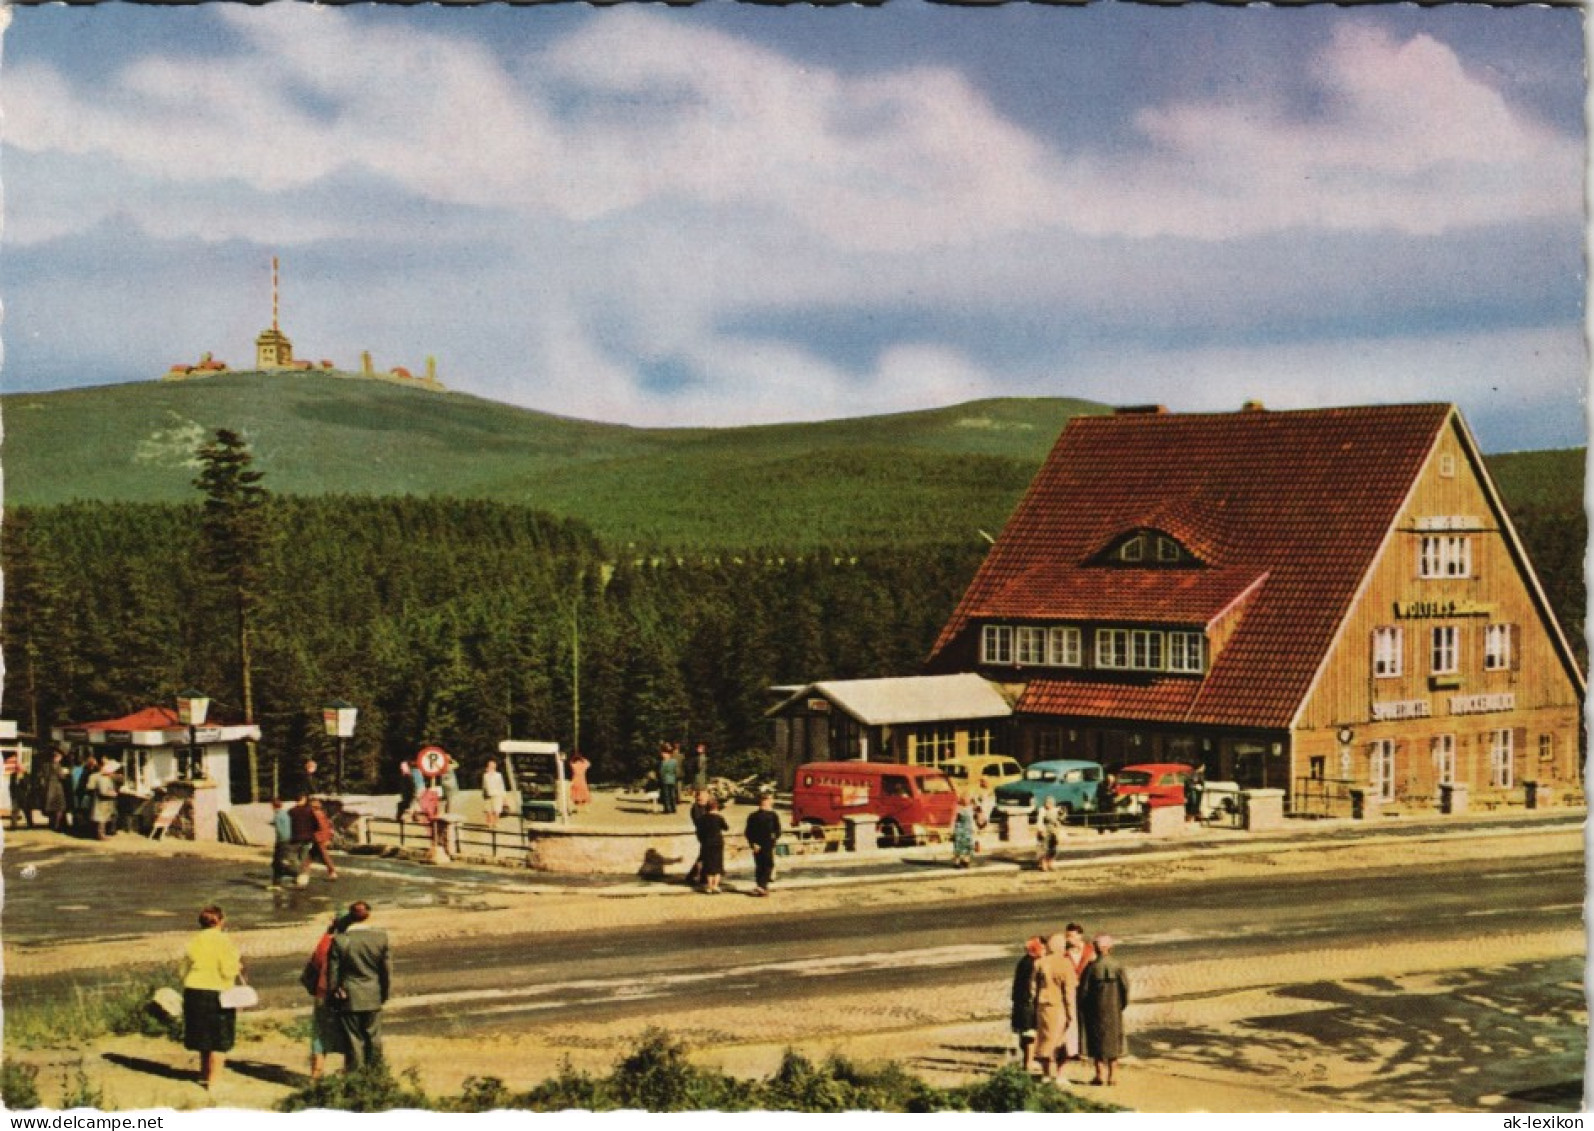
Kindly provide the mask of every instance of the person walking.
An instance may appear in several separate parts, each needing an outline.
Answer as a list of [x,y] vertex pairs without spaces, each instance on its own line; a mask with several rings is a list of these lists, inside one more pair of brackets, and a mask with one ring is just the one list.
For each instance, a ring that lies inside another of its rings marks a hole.
[[724,868],[724,838],[729,826],[719,811],[718,802],[710,795],[704,812],[697,822],[696,831],[700,846],[703,889],[706,894],[720,894]]
[[1045,955],[1045,944],[1041,937],[1035,936],[1025,941],[1024,951],[1015,968],[1012,983],[1010,1025],[1017,1041],[1019,1057],[1026,1073],[1035,1069],[1034,1046],[1036,1034],[1036,992],[1034,972],[1037,961]]
[[677,811],[680,768],[676,752],[666,743],[661,745],[658,773],[660,786],[659,793],[659,800],[662,812],[672,814]]
[[1123,1015],[1130,1001],[1130,983],[1127,971],[1113,953],[1117,941],[1111,935],[1101,934],[1094,939],[1096,957],[1086,968],[1080,983],[1079,997],[1086,1047],[1094,1062],[1095,1073],[1091,1085],[1115,1085],[1116,1063],[1124,1054],[1126,1044]]
[[953,866],[957,868],[968,868],[974,857],[977,826],[973,800],[963,800],[958,804],[952,827]]
[[504,776],[497,766],[496,760],[488,759],[483,773],[481,786],[484,824],[490,828],[496,828],[507,804],[507,793]]
[[198,1080],[208,1090],[213,1089],[219,1080],[227,1052],[232,1049],[236,1038],[236,1010],[222,1008],[220,993],[235,984],[242,972],[241,958],[235,944],[224,934],[225,916],[220,906],[210,905],[201,910],[198,921],[200,930],[187,941],[180,967],[183,990],[183,1039],[185,1048],[199,1054]]
[[310,806],[308,794],[301,793],[297,796],[295,805],[289,809],[290,836],[296,876],[295,880],[296,886],[307,886],[309,882],[310,852],[316,833],[316,820]]
[[1205,790],[1205,780],[1204,767],[1199,765],[1195,767],[1185,785],[1185,808],[1187,821],[1199,821],[1201,817],[1201,809],[1202,797]]
[[591,800],[591,793],[588,781],[588,773],[591,763],[583,754],[577,752],[572,755],[568,765],[571,780],[570,795],[572,804],[579,808],[589,804]]
[[88,781],[97,768],[96,760],[89,754],[75,760],[69,771],[69,782],[67,796],[72,832],[81,837],[88,829],[92,800],[88,788]]
[[1033,974],[1036,996],[1036,1031],[1034,1053],[1041,1073],[1061,1079],[1066,1058],[1062,1048],[1068,1028],[1074,1023],[1075,993],[1079,981],[1066,954],[1064,936],[1056,933],[1047,940],[1047,953],[1037,961]]
[[317,943],[301,975],[301,983],[314,1000],[310,1041],[310,1078],[313,1083],[324,1076],[326,1056],[333,1052],[347,1053],[348,1045],[338,1016],[327,1001],[330,952],[334,937],[346,929],[348,921],[344,915],[336,915]]
[[755,886],[753,894],[760,897],[768,896],[775,868],[775,848],[781,833],[780,819],[773,809],[774,797],[771,792],[760,793],[757,809],[746,818],[745,835],[753,853],[755,872]]
[[695,788],[700,790],[708,788],[708,751],[705,743],[699,742],[695,746],[693,777]]
[[399,799],[395,815],[395,820],[402,821],[415,804],[418,792],[415,776],[408,761],[401,761],[399,765],[400,780],[399,787]]
[[[711,795],[705,790],[698,790],[694,796],[693,802],[689,810],[689,818],[696,834],[702,819],[708,811]],[[688,883],[696,886],[702,884],[703,874],[703,856],[700,837],[699,840],[699,852],[687,874]]]
[[1076,979],[1075,998],[1073,1008],[1074,1021],[1065,1032],[1061,1052],[1063,1062],[1081,1057],[1081,1027],[1079,1023],[1079,1013],[1077,984],[1087,966],[1096,958],[1095,950],[1086,939],[1083,927],[1077,923],[1069,923],[1064,930],[1064,953],[1073,968]]
[[88,780],[92,806],[90,817],[96,840],[104,840],[115,833],[118,802],[121,787],[120,762],[109,759],[101,764],[99,770]]
[[347,1043],[345,1069],[351,1071],[382,1060],[381,1011],[391,992],[391,970],[389,940],[385,931],[370,924],[371,908],[365,900],[350,904],[345,932],[334,936],[328,955],[327,996],[337,1013],[340,1026]]
[[41,808],[50,829],[58,833],[65,831],[68,811],[67,791],[69,772],[65,765],[63,752],[58,749],[52,755],[45,768],[41,792]]
[[271,802],[274,839],[270,888],[280,888],[285,882],[292,883],[296,878],[299,870],[292,835],[292,825],[288,810],[280,797],[273,797]]
[[1037,814],[1038,869],[1042,871],[1052,871],[1059,855],[1064,832],[1066,815],[1056,804],[1055,798],[1048,796]]
[[440,783],[442,798],[442,813],[454,813],[459,788],[458,779],[454,762],[450,760],[440,779]]
[[305,870],[308,875],[311,856],[318,858],[327,871],[327,880],[332,881],[338,879],[338,874],[330,856],[330,848],[335,836],[333,825],[321,799],[313,797],[310,801],[310,811],[314,826],[309,851],[305,863]]

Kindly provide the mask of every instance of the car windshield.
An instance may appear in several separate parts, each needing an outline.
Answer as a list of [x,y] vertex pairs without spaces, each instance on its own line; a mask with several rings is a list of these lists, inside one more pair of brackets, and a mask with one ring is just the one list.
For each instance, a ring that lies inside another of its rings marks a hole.
[[1121,772],[1119,779],[1119,784],[1125,786],[1144,786],[1151,784],[1151,775],[1143,771],[1126,771]]
[[919,779],[919,790],[925,794],[937,794],[951,792],[952,788],[950,783],[945,777],[935,776],[927,776]]
[[1057,780],[1057,776],[1055,771],[1048,770],[1030,769],[1025,772],[1024,777],[1026,781],[1037,781],[1048,782]]
[[942,767],[942,772],[950,777],[961,778],[966,776],[968,771],[966,766],[948,764]]

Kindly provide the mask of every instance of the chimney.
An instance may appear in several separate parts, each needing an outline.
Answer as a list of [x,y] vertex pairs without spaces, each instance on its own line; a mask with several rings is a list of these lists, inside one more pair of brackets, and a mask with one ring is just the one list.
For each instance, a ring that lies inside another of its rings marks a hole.
[[1168,414],[1167,406],[1158,404],[1146,404],[1142,405],[1119,406],[1114,409],[1113,415],[1159,415]]
[[373,375],[373,366],[370,351],[366,350],[361,352],[361,374],[368,376]]
[[1256,413],[1265,411],[1265,407],[1263,401],[1253,399],[1245,401],[1242,405],[1241,411],[1248,413]]
[[426,359],[426,379],[428,382],[435,383],[437,379],[436,374],[436,361],[435,356],[428,355]]

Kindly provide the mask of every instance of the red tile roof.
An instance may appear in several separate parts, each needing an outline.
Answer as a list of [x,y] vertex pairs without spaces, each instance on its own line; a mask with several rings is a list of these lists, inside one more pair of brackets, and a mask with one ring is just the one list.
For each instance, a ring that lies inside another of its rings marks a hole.
[[171,709],[157,706],[145,708],[132,714],[120,718],[75,724],[69,729],[89,731],[157,731],[181,726],[177,713]]
[[[930,659],[933,670],[957,665],[979,620],[1113,619],[1202,625],[1256,580],[1266,575],[1230,640],[1203,679],[1167,677],[1120,682],[1096,673],[1031,681],[1019,711],[1274,728],[1288,726],[1421,466],[1454,410],[1447,404],[1415,404],[1286,412],[1090,417],[1071,420],[948,622]],[[1137,528],[1163,529],[1203,559],[1207,569],[1157,569],[1089,564],[1115,537]]]

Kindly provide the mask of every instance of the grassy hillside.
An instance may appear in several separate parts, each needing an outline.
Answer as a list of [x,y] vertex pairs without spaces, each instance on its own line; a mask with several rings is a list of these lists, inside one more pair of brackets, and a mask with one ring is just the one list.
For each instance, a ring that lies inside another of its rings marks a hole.
[[220,426],[246,433],[273,490],[286,493],[453,495],[519,502],[586,520],[604,539],[692,546],[812,546],[960,540],[999,527],[1068,417],[1106,407],[1060,398],[993,400],[929,411],[829,422],[726,429],[640,429],[557,417],[470,397],[318,375],[234,374],[183,383],[139,383],[0,398],[4,419],[5,498],[10,504],[47,504],[79,499],[165,501],[192,499],[192,452]]
[[[274,491],[298,494],[449,495],[523,503],[586,521],[605,541],[690,547],[853,547],[963,541],[1000,527],[1068,418],[1106,406],[1062,398],[991,400],[920,412],[826,422],[723,429],[640,429],[549,415],[471,397],[321,375],[234,374],[183,383],[150,382],[3,397],[5,498],[10,504],[51,504],[76,498],[141,502],[192,500],[193,451],[220,426],[247,434]],[[1502,454],[1488,460],[1512,511],[1551,515],[1582,513],[1583,450]]]

